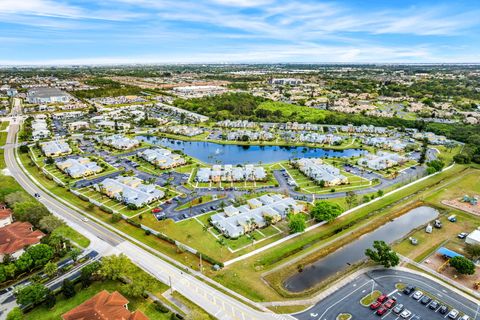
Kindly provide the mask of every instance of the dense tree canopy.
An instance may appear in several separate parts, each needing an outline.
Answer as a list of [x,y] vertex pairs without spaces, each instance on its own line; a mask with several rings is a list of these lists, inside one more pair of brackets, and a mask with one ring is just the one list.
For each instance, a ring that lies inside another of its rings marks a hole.
[[332,221],[342,213],[343,209],[336,203],[334,203],[326,201],[318,201],[315,205],[311,212],[312,217],[317,221],[325,221],[330,222]]
[[400,260],[396,252],[392,250],[390,246],[383,241],[374,241],[373,245],[373,249],[370,248],[366,249],[365,254],[368,257],[373,261],[384,266],[385,268],[389,268],[398,265]]

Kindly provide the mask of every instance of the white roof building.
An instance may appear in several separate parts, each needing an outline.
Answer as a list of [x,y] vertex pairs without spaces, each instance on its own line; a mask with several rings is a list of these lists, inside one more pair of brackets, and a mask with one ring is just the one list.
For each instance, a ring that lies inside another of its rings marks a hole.
[[302,173],[309,177],[318,182],[323,181],[325,184],[325,186],[333,186],[348,183],[348,178],[340,173],[340,170],[332,165],[326,164],[319,158],[302,158],[295,161],[294,163]]
[[141,179],[134,177],[126,177],[120,176],[115,179],[107,178],[100,183],[95,185],[96,189],[110,197],[127,204],[132,204],[139,208],[160,199],[164,197],[165,193],[157,188],[154,184],[144,184]]
[[226,181],[224,182],[243,181],[247,180],[250,181],[261,181],[266,179],[267,175],[263,167],[257,167],[253,165],[238,166],[234,167],[228,164],[223,166],[219,165],[213,165],[211,169],[209,168],[201,168],[197,171],[196,180],[199,182],[213,182]]
[[70,154],[72,151],[68,143],[64,141],[54,140],[55,141],[51,141],[45,142],[40,144],[42,151],[47,157],[54,157],[63,155]]
[[173,168],[185,164],[186,160],[179,155],[171,152],[172,151],[162,148],[156,148],[152,149],[147,149],[138,153],[138,155],[147,161],[157,166],[162,169]]
[[98,139],[104,144],[107,145],[119,150],[126,150],[134,148],[140,145],[140,141],[136,139],[132,139],[124,136],[122,135],[112,135],[110,136],[106,136],[102,138]]
[[61,170],[73,178],[79,178],[84,177],[98,173],[104,170],[95,162],[87,158],[81,157],[79,158],[70,158],[66,160],[56,162],[56,166]]
[[295,214],[304,210],[304,206],[299,204],[292,198],[283,196],[276,194],[274,195],[264,195],[258,198],[250,199],[247,201],[247,205],[243,205],[239,207],[227,206],[223,212],[215,214],[211,216],[211,223],[221,232],[227,237],[232,238],[237,238],[250,231],[267,226],[266,216],[274,223],[285,218],[290,211]]

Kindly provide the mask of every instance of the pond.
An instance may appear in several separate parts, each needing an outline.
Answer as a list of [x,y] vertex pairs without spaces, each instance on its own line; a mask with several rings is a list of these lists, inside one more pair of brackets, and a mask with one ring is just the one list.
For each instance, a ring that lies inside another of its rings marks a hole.
[[407,213],[387,223],[374,231],[363,236],[351,243],[339,249],[325,257],[305,267],[302,272],[297,273],[286,280],[283,285],[288,290],[292,292],[301,292],[310,288],[338,272],[345,270],[349,265],[354,264],[365,258],[364,251],[372,246],[374,240],[382,240],[388,243],[393,242],[404,237],[413,229],[423,225],[436,218],[439,214],[437,210],[433,208],[425,206],[421,206],[411,210]]
[[301,147],[263,146],[249,146],[226,144],[221,144],[209,142],[187,141],[149,136],[143,136],[141,135],[136,137],[141,141],[181,151],[190,156],[196,158],[205,163],[214,164],[230,164],[234,165],[252,163],[250,164],[267,163],[271,163],[288,160],[293,158],[308,157],[321,157],[325,158],[342,157],[356,157],[368,152],[361,149],[332,150],[320,148]]

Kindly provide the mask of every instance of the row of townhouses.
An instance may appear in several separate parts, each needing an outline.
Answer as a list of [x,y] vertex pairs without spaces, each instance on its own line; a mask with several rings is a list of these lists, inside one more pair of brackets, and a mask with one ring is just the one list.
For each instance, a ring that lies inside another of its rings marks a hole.
[[215,165],[210,168],[200,168],[197,173],[196,178],[197,182],[217,182],[224,181],[228,182],[233,181],[261,181],[266,179],[267,175],[263,167],[257,167],[253,165],[238,166],[228,165]]
[[339,169],[331,165],[324,163],[322,159],[318,158],[303,158],[293,161],[293,165],[299,169],[302,173],[314,180],[320,183],[322,180],[325,186],[333,186],[348,183],[348,178],[340,173]]
[[169,150],[162,148],[158,148],[151,149],[147,149],[138,153],[137,155],[154,165],[162,169],[167,169],[179,166],[186,164],[186,160],[178,154],[173,153]]

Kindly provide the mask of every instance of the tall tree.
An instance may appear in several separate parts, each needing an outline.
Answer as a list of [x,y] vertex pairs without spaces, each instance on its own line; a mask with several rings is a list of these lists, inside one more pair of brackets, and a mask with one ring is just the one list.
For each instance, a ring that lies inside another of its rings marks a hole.
[[369,248],[365,250],[365,255],[375,262],[382,265],[386,268],[394,267],[399,264],[400,260],[396,252],[392,250],[388,244],[383,241],[379,241],[375,240],[373,244],[373,249]]
[[358,201],[356,193],[353,191],[350,191],[346,192],[345,202],[346,202],[348,208],[350,209],[358,204]]
[[318,201],[315,205],[311,212],[312,217],[317,221],[325,221],[330,222],[332,221],[341,214],[343,210],[342,209],[338,204],[326,201]]
[[53,215],[46,215],[48,216],[44,216],[40,221],[39,219],[39,228],[47,232],[47,233],[51,233],[54,230],[64,225],[64,221],[58,218]]
[[33,261],[33,265],[36,267],[43,266],[49,261],[52,259],[54,252],[53,247],[52,249],[49,245],[43,244],[39,244],[28,248],[26,251],[30,256]]
[[287,216],[288,220],[288,224],[290,231],[290,233],[297,233],[305,231],[306,227],[305,215],[301,214],[293,214],[291,213]]
[[61,289],[63,294],[66,298],[70,298],[76,295],[76,293],[74,285],[69,279],[65,279],[63,282],[62,287]]
[[51,278],[52,277],[56,275],[58,270],[56,264],[52,262],[47,262],[49,263],[46,263],[43,270],[46,275]]
[[20,289],[17,293],[17,302],[21,305],[26,306],[32,304],[37,304],[43,300],[45,296],[49,291],[44,285],[35,283]]
[[469,259],[462,256],[458,256],[450,259],[449,264],[454,268],[455,268],[458,273],[466,275],[473,275],[475,272],[475,264],[470,260]]

